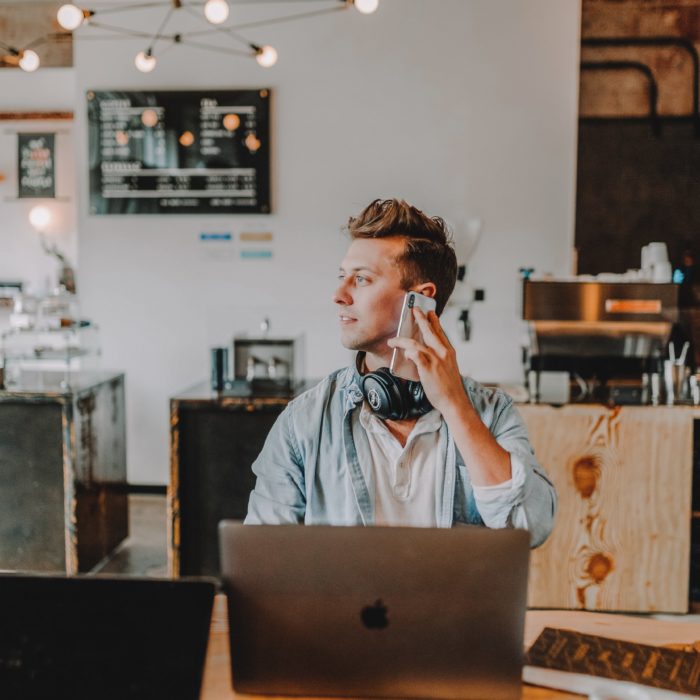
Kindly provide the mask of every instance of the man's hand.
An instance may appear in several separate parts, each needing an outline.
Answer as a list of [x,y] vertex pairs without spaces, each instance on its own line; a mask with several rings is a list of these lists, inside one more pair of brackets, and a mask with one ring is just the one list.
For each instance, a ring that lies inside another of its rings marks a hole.
[[499,445],[474,408],[464,389],[457,362],[455,350],[447,338],[434,311],[427,316],[418,307],[413,308],[414,317],[421,331],[423,344],[408,338],[394,338],[387,341],[390,347],[402,349],[408,359],[415,363],[421,383],[430,402],[442,415],[452,432],[457,447],[469,471],[472,482],[475,486],[489,486],[499,484],[511,479],[512,473],[509,453]]
[[457,362],[456,352],[443,330],[437,315],[431,310],[427,316],[419,307],[413,307],[413,314],[423,337],[423,344],[411,338],[393,338],[388,341],[389,347],[402,349],[407,359],[411,360],[416,366],[422,386],[431,404],[445,416],[465,408],[470,402],[464,390]]

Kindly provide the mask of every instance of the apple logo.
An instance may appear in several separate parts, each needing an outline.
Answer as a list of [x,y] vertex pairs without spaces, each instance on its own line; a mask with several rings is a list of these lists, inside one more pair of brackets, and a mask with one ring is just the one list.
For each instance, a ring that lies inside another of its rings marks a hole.
[[383,629],[387,627],[389,623],[388,616],[387,617],[388,609],[382,602],[380,598],[372,605],[364,607],[361,611],[360,616],[365,627],[369,629]]

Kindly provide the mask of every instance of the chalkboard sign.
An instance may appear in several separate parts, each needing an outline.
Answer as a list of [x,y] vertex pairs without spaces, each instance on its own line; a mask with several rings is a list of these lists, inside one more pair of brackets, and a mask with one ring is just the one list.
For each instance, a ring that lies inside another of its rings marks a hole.
[[18,133],[18,198],[55,198],[55,166],[54,159],[55,133]]
[[90,209],[91,214],[157,214],[180,213],[214,214],[270,212],[270,180],[269,89],[252,90],[127,92],[123,91],[91,91],[87,93],[89,129]]

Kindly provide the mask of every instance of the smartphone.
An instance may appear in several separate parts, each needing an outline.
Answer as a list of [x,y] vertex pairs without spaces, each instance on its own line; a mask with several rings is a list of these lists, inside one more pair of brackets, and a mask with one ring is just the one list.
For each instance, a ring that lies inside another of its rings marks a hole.
[[[423,341],[421,333],[413,314],[413,308],[417,306],[427,315],[429,311],[434,311],[436,307],[435,299],[415,292],[408,292],[405,296],[399,321],[396,337],[412,338],[422,343]],[[415,364],[405,357],[403,349],[395,348],[393,352],[389,368],[390,372],[396,376],[414,381],[420,381]]]

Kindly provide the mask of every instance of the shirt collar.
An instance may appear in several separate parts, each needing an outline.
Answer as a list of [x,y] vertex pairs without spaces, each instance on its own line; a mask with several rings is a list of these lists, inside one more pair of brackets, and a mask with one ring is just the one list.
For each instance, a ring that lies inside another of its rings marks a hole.
[[345,398],[344,407],[346,413],[356,407],[358,403],[362,402],[364,397],[361,388],[361,369],[364,364],[364,360],[365,352],[359,351],[356,356],[354,365],[346,368],[340,380],[340,387],[344,394]]
[[[440,429],[442,422],[442,414],[436,409],[432,409],[431,411],[419,417],[409,437],[411,439],[425,433],[435,432]],[[363,400],[360,413],[360,423],[367,432],[377,434],[383,434],[389,432],[383,420],[373,413],[367,402]]]

